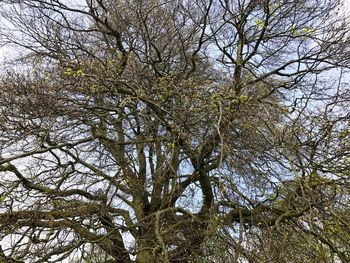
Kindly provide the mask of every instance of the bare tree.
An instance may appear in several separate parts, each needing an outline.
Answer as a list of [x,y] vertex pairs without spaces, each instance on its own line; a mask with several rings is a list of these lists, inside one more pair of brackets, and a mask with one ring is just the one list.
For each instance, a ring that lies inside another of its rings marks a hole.
[[0,261],[13,262],[137,262],[323,262],[350,261],[349,191],[350,139],[349,114],[349,84],[346,77],[350,62],[348,26],[338,1],[245,0],[143,1],[119,1],[99,0],[75,1],[47,0],[0,1],[2,18],[1,41],[4,46],[18,50],[19,55],[3,67],[1,79],[0,118],[0,175]]

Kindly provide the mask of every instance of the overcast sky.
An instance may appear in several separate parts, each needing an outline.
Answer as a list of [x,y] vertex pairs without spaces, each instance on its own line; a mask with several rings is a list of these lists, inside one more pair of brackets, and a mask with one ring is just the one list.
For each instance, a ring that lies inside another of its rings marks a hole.
[[[19,54],[12,48],[7,47],[3,48],[0,48],[0,65],[4,63],[3,62],[11,58],[13,58],[14,55]],[[338,13],[348,16],[350,16],[350,0],[339,0],[343,3],[342,4],[339,11],[341,11]],[[0,28],[4,25],[1,25],[1,17],[0,20]]]

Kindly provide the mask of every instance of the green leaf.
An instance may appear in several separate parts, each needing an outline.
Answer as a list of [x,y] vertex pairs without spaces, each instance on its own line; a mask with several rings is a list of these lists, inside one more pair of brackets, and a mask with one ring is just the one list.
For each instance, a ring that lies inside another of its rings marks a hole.
[[264,21],[258,18],[257,18],[255,19],[254,20],[254,21],[257,27],[264,28],[265,28],[265,24]]

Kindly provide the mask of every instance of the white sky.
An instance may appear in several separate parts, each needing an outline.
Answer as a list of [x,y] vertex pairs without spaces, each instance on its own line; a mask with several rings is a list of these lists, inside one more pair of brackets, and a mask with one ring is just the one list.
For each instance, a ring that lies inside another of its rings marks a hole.
[[[17,55],[18,55],[18,50],[17,50],[12,47],[0,47],[0,66],[3,65],[4,61],[8,60],[12,58]],[[339,11],[340,14],[343,15],[350,17],[350,0],[340,0],[340,1],[342,4]],[[2,21],[0,19],[0,29],[5,25],[1,24]],[[1,36],[0,38],[0,45],[1,43]]]

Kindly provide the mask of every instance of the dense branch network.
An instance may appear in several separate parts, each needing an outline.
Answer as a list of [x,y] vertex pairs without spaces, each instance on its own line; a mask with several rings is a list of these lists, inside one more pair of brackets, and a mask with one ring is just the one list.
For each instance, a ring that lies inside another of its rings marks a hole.
[[136,262],[309,262],[349,262],[349,168],[350,162],[349,91],[346,79],[350,55],[346,19],[336,11],[340,8],[338,1],[240,1],[203,0],[189,1],[62,1],[27,0],[0,2],[3,25],[0,29],[1,43],[20,49],[20,55],[4,66],[1,77],[0,120],[0,262]]

